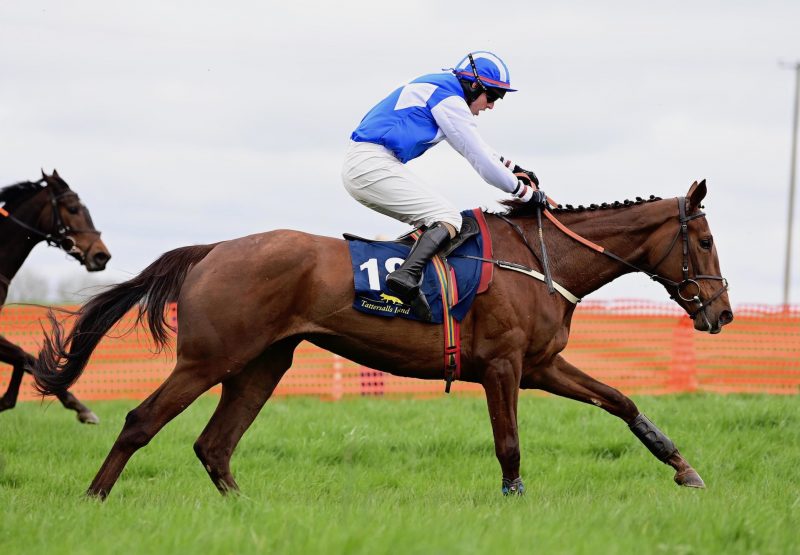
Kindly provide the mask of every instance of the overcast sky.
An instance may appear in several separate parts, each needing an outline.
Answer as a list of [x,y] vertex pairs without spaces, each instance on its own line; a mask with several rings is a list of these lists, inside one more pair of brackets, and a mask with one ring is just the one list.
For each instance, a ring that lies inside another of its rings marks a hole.
[[[800,60],[800,1],[578,2],[359,1],[324,2],[0,1],[0,186],[38,177],[40,168],[58,171],[86,203],[113,256],[103,279],[127,280],[164,251],[183,245],[212,242],[276,228],[292,228],[335,237],[345,231],[367,236],[401,234],[408,227],[362,207],[345,192],[338,175],[349,135],[365,113],[402,81],[452,66],[470,50],[490,49],[505,60],[517,91],[477,120],[483,136],[495,149],[539,174],[544,191],[562,203],[586,204],[655,194],[664,197],[684,195],[694,179],[708,179],[707,211],[733,304],[781,302],[785,245],[794,75],[778,62]],[[461,207],[495,207],[504,194],[483,182],[463,159],[444,142],[409,166]],[[55,281],[79,276],[84,270],[56,250],[39,245],[25,266]],[[638,298],[667,301],[664,290],[640,275],[626,277],[594,294],[594,298]],[[800,302],[800,241],[795,231],[793,302]]]

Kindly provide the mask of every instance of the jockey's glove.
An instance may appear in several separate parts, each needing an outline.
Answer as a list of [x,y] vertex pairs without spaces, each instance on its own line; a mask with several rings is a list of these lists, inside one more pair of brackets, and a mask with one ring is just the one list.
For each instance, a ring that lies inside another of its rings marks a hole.
[[539,180],[533,171],[523,169],[518,165],[514,164],[512,161],[501,156],[500,161],[515,174],[525,174],[528,180],[532,183],[537,187],[539,186]]
[[517,187],[512,193],[516,198],[526,203],[531,202],[535,204],[539,204],[543,206],[547,206],[547,196],[544,192],[534,188],[524,175],[519,176]]
[[537,189],[533,193],[532,197],[528,202],[541,205],[543,207],[548,207],[548,202],[547,195],[542,191]]
[[526,170],[515,164],[512,170],[514,174],[519,174],[521,173],[527,176],[530,181],[538,187],[540,183],[538,178],[533,171]]

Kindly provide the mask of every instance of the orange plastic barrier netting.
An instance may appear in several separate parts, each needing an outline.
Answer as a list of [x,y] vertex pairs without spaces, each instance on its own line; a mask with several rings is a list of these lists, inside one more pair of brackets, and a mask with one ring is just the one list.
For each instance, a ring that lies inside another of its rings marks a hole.
[[[740,306],[735,311],[735,321],[716,337],[694,331],[690,320],[675,306],[639,301],[622,300],[609,302],[583,302],[574,315],[570,343],[563,355],[583,371],[627,393],[656,394],[697,391],[796,394],[800,391],[800,307]],[[142,399],[157,388],[171,370],[174,360],[174,350],[154,356],[147,332],[141,328],[121,337],[121,332],[133,324],[133,316],[129,315],[99,345],[82,377],[72,390],[79,398],[87,400],[125,398]],[[307,343],[302,343],[297,349],[293,365],[276,390],[276,395],[308,395],[335,399],[349,395],[398,395],[428,396],[443,394],[443,382],[400,378],[365,368]],[[42,340],[41,323],[45,323],[45,309],[33,307],[7,306],[0,313],[0,334],[33,354],[37,353]],[[37,399],[30,376],[25,376],[19,400]],[[0,394],[5,391],[11,376],[11,367],[0,363]],[[454,392],[478,392],[481,388],[475,384],[455,383]]]

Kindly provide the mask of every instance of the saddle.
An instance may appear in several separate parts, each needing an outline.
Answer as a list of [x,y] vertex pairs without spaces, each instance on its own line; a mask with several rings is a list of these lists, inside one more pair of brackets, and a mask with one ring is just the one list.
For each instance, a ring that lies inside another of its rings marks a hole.
[[[472,217],[463,217],[461,229],[458,235],[450,240],[438,255],[444,259],[473,237],[481,233],[480,227],[477,221]],[[403,245],[413,246],[419,234],[425,230],[424,225],[390,241],[364,238],[350,233],[343,233],[343,238],[349,241],[360,241],[366,243],[393,243]]]
[[[444,371],[447,393],[452,381],[460,377],[460,321],[467,315],[476,295],[487,290],[492,277],[493,265],[486,261],[491,258],[491,239],[483,213],[479,208],[462,212],[462,227],[460,233],[448,242],[442,250],[425,268],[421,290],[430,305],[433,318],[429,323],[442,325],[444,329]],[[348,233],[342,234],[348,242],[354,279],[354,309],[363,313],[385,317],[398,317],[417,320],[410,307],[389,292],[385,285],[386,276],[400,265],[423,230],[419,228],[390,242],[364,238]]]
[[[463,212],[462,229],[425,268],[421,289],[431,307],[433,315],[431,323],[441,324],[445,318],[445,312],[452,312],[458,321],[465,317],[477,293],[485,291],[491,278],[492,264],[480,261],[491,255],[490,236],[486,228],[483,212],[477,209]],[[348,242],[354,276],[354,287],[355,291],[354,308],[365,313],[387,317],[399,316],[410,319],[416,319],[408,306],[399,301],[385,286],[386,276],[400,266],[417,237],[421,234],[421,229],[417,229],[394,240],[388,241],[369,239],[348,233],[342,234]],[[443,303],[450,288],[456,292],[458,301]]]

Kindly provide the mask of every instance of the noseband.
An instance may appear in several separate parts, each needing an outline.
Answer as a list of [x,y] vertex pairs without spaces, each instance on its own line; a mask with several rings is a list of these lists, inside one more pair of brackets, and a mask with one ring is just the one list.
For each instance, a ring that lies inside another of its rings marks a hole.
[[[78,246],[70,234],[77,233],[95,234],[99,236],[102,232],[92,229],[74,229],[64,223],[58,207],[60,200],[72,196],[77,196],[75,192],[69,190],[57,196],[52,188],[48,186],[52,217],[52,226],[53,232],[47,233],[26,223],[0,208],[0,214],[24,229],[42,238],[50,246],[58,247],[68,254],[77,256],[82,263],[85,258],[85,254]],[[35,183],[45,183],[43,179]]]

